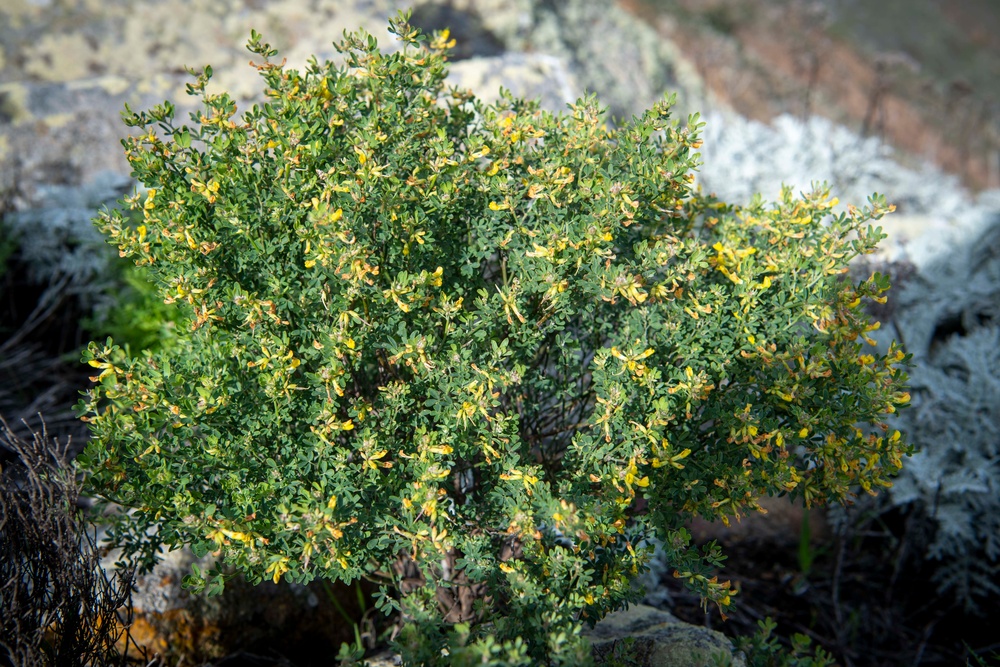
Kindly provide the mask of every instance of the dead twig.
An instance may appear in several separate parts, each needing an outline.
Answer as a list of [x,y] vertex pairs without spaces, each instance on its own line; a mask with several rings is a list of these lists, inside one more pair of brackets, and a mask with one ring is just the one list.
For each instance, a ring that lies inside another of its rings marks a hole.
[[67,459],[67,445],[50,438],[43,421],[41,432],[33,431],[30,440],[19,437],[0,416],[0,446],[17,457],[0,470],[0,609],[0,661],[24,667],[84,667],[124,666],[129,664],[131,609],[133,571],[120,570],[110,575],[102,568],[96,542],[78,507],[81,485]]

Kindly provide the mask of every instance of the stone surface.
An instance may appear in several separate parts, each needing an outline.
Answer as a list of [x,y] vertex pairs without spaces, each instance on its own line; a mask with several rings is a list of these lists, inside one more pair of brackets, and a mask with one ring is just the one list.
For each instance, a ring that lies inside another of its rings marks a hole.
[[600,622],[588,634],[593,644],[594,655],[599,664],[603,662],[638,667],[708,667],[720,664],[728,664],[738,667],[746,665],[741,653],[734,653],[732,645],[726,637],[717,631],[684,623],[667,612],[645,605],[634,605],[628,609],[611,614]]
[[515,97],[540,100],[542,108],[555,112],[566,110],[566,104],[574,102],[580,95],[581,91],[566,62],[554,56],[539,54],[508,53],[501,56],[472,58],[455,63],[451,66],[450,78],[456,85],[478,91],[480,98],[487,102],[498,101],[501,86],[510,90]]
[[[177,118],[184,119],[196,100],[186,96],[184,86],[190,79],[183,68],[212,64],[215,74],[209,91],[229,91],[243,107],[260,96],[263,86],[243,46],[254,27],[295,67],[303,67],[312,54],[323,60],[339,57],[332,45],[345,31],[365,27],[377,37],[383,49],[395,48],[396,41],[386,32],[387,18],[410,4],[401,0],[281,0],[273,3],[250,0],[118,0],[54,3],[13,0],[0,4],[0,191],[10,196],[13,210],[26,208],[39,184],[81,185],[101,170],[129,174],[118,139],[128,133],[118,116],[126,103],[141,109],[168,99],[178,104]],[[614,115],[627,117],[650,106],[668,90],[698,88],[698,79],[674,45],[624,10],[582,0],[554,3],[537,0],[437,0],[416,3],[414,22],[427,29],[450,27],[458,43],[453,55],[454,81],[490,99],[502,84],[521,96],[540,96],[548,109],[559,110],[586,90],[596,92]]]
[[[354,586],[316,582],[306,586],[267,582],[252,587],[239,577],[228,583],[222,595],[210,598],[191,594],[180,585],[195,563],[206,569],[211,561],[197,559],[186,549],[168,553],[154,571],[137,579],[131,635],[133,641],[152,655],[159,654],[171,662],[196,665],[232,657],[235,652],[283,659],[297,665],[328,664],[337,653],[342,642],[354,642],[354,619],[361,618],[362,638],[368,646],[374,646],[373,612],[365,614]],[[367,599],[371,591],[365,586],[363,593]],[[224,659],[219,664],[232,664]]]
[[383,651],[365,659],[365,663],[366,667],[398,667],[402,664],[401,657],[389,651]]

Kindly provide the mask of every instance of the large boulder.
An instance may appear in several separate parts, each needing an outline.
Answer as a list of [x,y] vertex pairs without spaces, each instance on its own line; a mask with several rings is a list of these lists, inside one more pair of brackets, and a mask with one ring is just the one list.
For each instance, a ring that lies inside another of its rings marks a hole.
[[[431,0],[417,5],[415,15],[426,29],[452,28],[461,50],[463,43],[485,45],[498,41],[507,52],[542,54],[562,60],[579,83],[581,91],[595,93],[614,119],[627,119],[648,109],[668,92],[678,92],[679,113],[685,116],[706,101],[706,89],[693,64],[684,57],[677,45],[618,4],[596,3],[588,0],[453,0],[447,3]],[[468,32],[454,32],[465,25],[470,26]]]

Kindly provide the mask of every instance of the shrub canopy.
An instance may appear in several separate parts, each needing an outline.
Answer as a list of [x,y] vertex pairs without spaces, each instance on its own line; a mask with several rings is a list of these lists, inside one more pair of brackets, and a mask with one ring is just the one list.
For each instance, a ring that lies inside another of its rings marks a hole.
[[[411,630],[402,638],[413,661],[442,660],[441,647],[468,645],[548,661],[579,660],[579,628],[638,596],[629,583],[649,559],[648,537],[658,537],[678,576],[708,599],[726,605],[733,590],[710,575],[720,553],[693,549],[683,524],[693,516],[726,519],[755,508],[760,495],[791,494],[812,502],[848,499],[853,485],[876,490],[898,469],[905,445],[883,420],[906,400],[901,352],[879,355],[862,345],[873,325],[861,306],[889,288],[879,274],[856,285],[845,279],[847,263],[882,238],[867,223],[890,209],[881,198],[838,215],[825,189],[739,208],[693,191],[700,122],[671,120],[669,100],[612,130],[592,97],[554,115],[509,95],[487,107],[466,91],[445,88],[447,31],[427,42],[400,17],[391,23],[402,47],[386,55],[366,33],[347,35],[339,46],[345,64],[311,62],[301,73],[268,61],[275,52],[255,34],[250,41],[269,99],[240,115],[229,95],[208,93],[209,67],[188,88],[204,102],[189,126],[176,124],[171,103],[124,117],[140,133],[123,141],[135,175],[148,189],[126,200],[143,218],[138,226],[113,210],[99,224],[120,251],[148,268],[165,300],[181,312],[178,341],[167,350],[128,357],[112,343],[90,345],[84,359],[101,372],[80,408],[94,435],[81,462],[96,493],[135,510],[118,533],[127,546],[150,557],[155,547],[189,545],[256,581],[370,578],[385,584],[379,604],[406,613]],[[193,582],[221,588],[221,569]],[[471,624],[448,636],[443,628],[457,621]]]

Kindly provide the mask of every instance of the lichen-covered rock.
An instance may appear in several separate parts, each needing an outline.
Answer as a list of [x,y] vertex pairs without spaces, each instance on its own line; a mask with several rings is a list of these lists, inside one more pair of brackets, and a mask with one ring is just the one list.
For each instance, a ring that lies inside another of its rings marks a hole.
[[538,99],[544,109],[554,112],[564,111],[567,105],[575,101],[581,94],[575,79],[564,61],[554,56],[538,54],[506,53],[500,56],[471,58],[453,64],[450,71],[450,80],[458,86],[484,92],[478,96],[487,103],[498,100],[501,87],[510,90],[515,97],[526,99]]
[[705,100],[706,89],[693,64],[684,57],[678,46],[655,29],[616,3],[599,3],[588,0],[463,0],[426,0],[415,5],[415,24],[426,29],[450,28],[458,41],[457,54],[497,55],[489,50],[499,44],[506,52],[546,54],[565,61],[584,91],[596,93],[613,117],[627,118],[648,109],[667,92],[677,92],[679,96],[679,113],[686,114]]
[[628,118],[650,107],[668,92],[678,92],[678,112],[684,114],[693,111],[694,101],[704,101],[704,86],[694,67],[681,53],[677,45],[661,35],[652,27],[622,8],[588,0],[539,0],[512,2],[505,11],[496,0],[466,0],[470,8],[485,18],[486,24],[502,39],[508,50],[543,53],[563,59],[584,90],[595,93],[614,118]]
[[[0,51],[5,66],[0,70],[0,193],[34,188],[37,183],[81,184],[92,174],[109,169],[128,175],[118,140],[124,132],[119,115],[125,101],[140,109],[168,98],[185,102],[184,87],[190,80],[183,67],[214,66],[213,86],[229,91],[240,103],[258,99],[263,91],[256,71],[248,66],[244,45],[252,27],[263,33],[295,67],[304,66],[309,56],[336,59],[332,43],[346,30],[369,25],[386,50],[396,45],[385,30],[385,17],[411,5],[401,0],[285,0],[265,3],[248,0],[169,0],[164,2],[111,0],[98,3],[7,3],[0,6]],[[627,116],[648,108],[667,91],[681,90],[681,111],[687,111],[685,91],[702,90],[700,79],[675,46],[625,10],[583,0],[556,3],[545,0],[432,0],[415,6],[416,24],[427,29],[451,28],[458,41],[452,58],[479,95],[494,95],[501,84],[529,97],[537,93],[551,107],[562,109],[561,99],[586,91],[596,92],[615,116]],[[486,59],[470,66],[459,63],[469,58]]]
[[725,664],[741,667],[746,663],[741,653],[735,653],[731,642],[719,632],[706,628],[683,623],[669,613],[644,605],[635,605],[626,610],[611,614],[596,625],[588,634],[593,646],[593,652],[598,664],[625,664],[637,667],[706,667]]
[[211,557],[197,559],[187,549],[167,553],[151,573],[138,577],[133,598],[134,617],[131,629],[131,639],[138,646],[146,649],[149,655],[159,654],[169,663],[200,664],[242,652],[259,655],[282,656],[295,664],[319,664],[336,655],[342,642],[355,641],[353,619],[363,618],[360,628],[367,646],[375,646],[373,615],[365,616],[359,601],[370,593],[366,588],[360,598],[355,588],[338,583],[327,585],[317,582],[309,586],[266,583],[252,586],[239,579],[230,582],[221,596],[209,597],[192,595],[182,587],[182,579],[190,573],[192,564],[207,568],[211,563]]
[[111,0],[97,3],[0,3],[0,48],[6,65],[0,71],[0,194],[13,193],[15,210],[27,205],[16,198],[40,184],[77,185],[88,182],[93,174],[106,170],[129,174],[118,139],[127,132],[119,116],[125,102],[142,109],[166,99],[185,100],[184,85],[192,79],[183,69],[211,64],[217,73],[213,84],[234,94],[241,103],[257,98],[263,93],[259,75],[250,67],[244,45],[253,27],[268,34],[292,63],[303,67],[312,53],[321,58],[335,56],[332,44],[344,31],[361,25],[382,26],[377,35],[389,48],[393,43],[384,29],[386,17],[403,5],[389,1],[287,0],[263,3],[240,0],[171,0],[164,2]]

